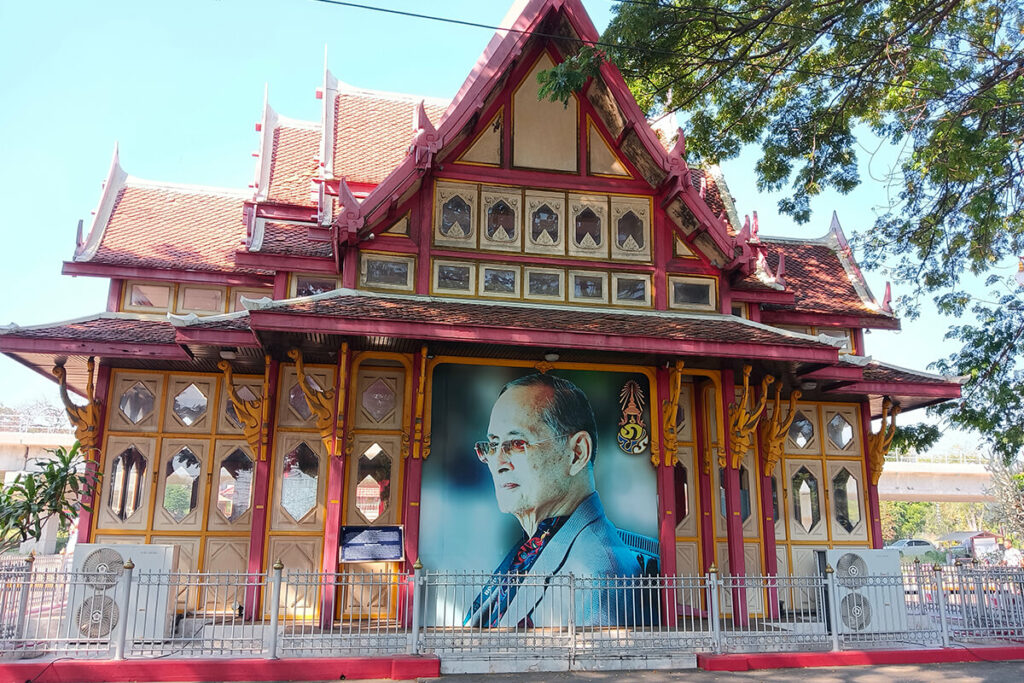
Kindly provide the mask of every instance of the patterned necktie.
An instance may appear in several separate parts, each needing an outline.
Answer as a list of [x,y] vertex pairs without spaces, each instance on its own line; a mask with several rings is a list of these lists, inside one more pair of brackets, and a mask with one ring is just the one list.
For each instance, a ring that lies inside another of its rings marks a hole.
[[533,535],[521,543],[511,563],[503,573],[492,576],[475,600],[465,620],[467,624],[492,594],[497,593],[486,612],[480,617],[480,626],[493,627],[497,625],[515,596],[523,577],[533,566],[547,542],[568,519],[568,515],[541,520]]

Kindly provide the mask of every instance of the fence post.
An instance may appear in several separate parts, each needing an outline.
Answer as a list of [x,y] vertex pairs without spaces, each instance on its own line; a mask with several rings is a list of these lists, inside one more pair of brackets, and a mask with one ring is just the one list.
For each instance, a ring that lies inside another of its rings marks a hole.
[[573,572],[569,572],[569,600],[567,620],[569,635],[569,652],[570,662],[574,661],[576,656],[577,643],[576,622],[575,618],[576,614],[576,578]]
[[117,605],[120,615],[116,625],[114,648],[114,660],[124,660],[129,617],[134,616],[129,613],[132,577],[134,565],[130,557],[123,565],[123,572],[120,578],[118,590],[119,604]]
[[25,560],[24,579],[21,585],[19,600],[19,606],[15,633],[17,638],[27,638],[25,631],[27,624],[27,613],[29,596],[33,579],[33,575],[35,558],[35,553],[33,550]]
[[829,563],[825,566],[828,613],[830,628],[830,632],[832,643],[832,651],[837,651],[840,649],[839,642],[839,632],[837,594],[835,587],[835,581],[834,570]]
[[279,558],[273,566],[270,607],[270,630],[268,646],[267,659],[278,659],[277,652],[281,586],[282,580],[282,573],[284,566]]
[[722,653],[722,642],[719,600],[719,590],[718,571],[716,566],[713,563],[708,570],[708,585],[709,597],[708,601],[709,609],[709,616],[711,623],[713,646],[715,653]]
[[941,635],[942,641],[942,647],[948,648],[950,640],[947,615],[946,610],[946,598],[942,574],[942,566],[936,562],[933,566],[936,584],[936,599],[940,614]]
[[423,588],[421,574],[423,566],[418,557],[413,566],[413,571],[412,616],[408,647],[408,654],[418,654],[419,648],[419,634],[421,627],[422,593]]

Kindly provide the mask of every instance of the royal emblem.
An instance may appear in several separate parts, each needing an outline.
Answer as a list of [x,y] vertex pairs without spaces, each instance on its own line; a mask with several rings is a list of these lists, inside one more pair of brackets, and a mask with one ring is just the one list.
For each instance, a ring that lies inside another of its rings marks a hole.
[[624,384],[620,393],[620,405],[622,410],[617,437],[619,447],[623,452],[633,455],[644,453],[649,445],[649,434],[644,420],[643,411],[645,400],[643,391],[639,383],[634,380],[629,380]]

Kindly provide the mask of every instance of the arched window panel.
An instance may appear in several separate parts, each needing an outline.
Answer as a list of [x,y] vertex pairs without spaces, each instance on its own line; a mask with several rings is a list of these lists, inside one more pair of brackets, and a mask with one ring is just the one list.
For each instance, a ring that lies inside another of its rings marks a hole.
[[680,395],[676,418],[676,435],[678,441],[691,442],[695,441],[694,430],[694,413],[693,409],[694,385],[687,377],[683,377],[680,386]]
[[353,448],[345,467],[351,468],[346,499],[346,510],[345,523],[349,525],[371,525],[392,524],[398,522],[398,486],[401,457],[401,439],[397,435],[357,435],[354,440]]
[[651,261],[651,218],[652,212],[650,199],[644,198],[611,197],[611,258],[634,261]]
[[213,477],[212,504],[209,519],[209,528],[247,530],[251,522],[251,512],[253,504],[253,488],[255,469],[255,461],[247,446],[240,442],[218,442],[213,465]]
[[478,217],[476,209],[478,188],[475,184],[449,183],[438,183],[435,190],[434,231],[434,243],[439,246],[462,248],[477,248]]
[[522,237],[521,218],[522,198],[520,193],[484,187],[481,192],[481,232],[480,245],[482,249],[517,252],[522,251]]
[[203,531],[203,512],[206,500],[205,496],[207,464],[208,441],[204,439],[186,438],[165,438],[161,445],[161,455],[157,473],[159,475],[154,509],[153,530],[170,531]]
[[565,211],[566,207],[565,195],[558,193],[551,193],[528,190],[526,194],[525,209],[524,250],[528,253],[551,255],[564,255],[566,251],[566,233],[567,227]]
[[862,464],[860,460],[836,461],[829,461],[827,465],[832,535],[834,540],[850,540],[867,541],[867,529],[865,509],[865,491]]
[[675,507],[673,511],[675,518],[676,536],[694,538],[698,536],[697,527],[699,517],[700,501],[697,493],[696,482],[698,471],[695,467],[692,446],[681,446],[677,451],[677,465],[673,468],[675,496]]
[[139,511],[143,497],[148,461],[138,448],[132,445],[116,455],[112,461],[111,472],[111,480],[107,500],[109,509],[113,517],[122,521],[128,520]]
[[112,436],[108,439],[104,453],[103,473],[100,482],[100,493],[94,508],[97,529],[126,529],[147,530],[149,523],[149,506],[154,468],[159,471],[160,465],[155,449],[155,439],[136,436]]
[[780,505],[780,513],[787,515],[790,540],[800,541],[813,540],[828,541],[826,498],[825,488],[828,484],[819,460],[786,459],[785,464],[785,479],[781,482],[784,486],[784,505]]
[[609,258],[609,225],[608,198],[604,196],[578,195],[570,194],[569,199],[569,229],[568,255],[589,258]]

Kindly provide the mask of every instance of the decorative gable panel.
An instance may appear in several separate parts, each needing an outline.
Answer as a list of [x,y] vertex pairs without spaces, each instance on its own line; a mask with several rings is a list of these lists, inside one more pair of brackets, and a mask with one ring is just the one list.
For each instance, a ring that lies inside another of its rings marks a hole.
[[521,168],[566,172],[578,172],[578,103],[574,95],[565,106],[559,102],[538,99],[539,84],[537,80],[538,72],[554,67],[552,59],[545,53],[538,58],[533,67],[519,84],[512,98],[513,105],[512,148],[514,166]]

